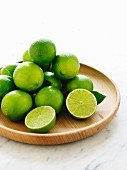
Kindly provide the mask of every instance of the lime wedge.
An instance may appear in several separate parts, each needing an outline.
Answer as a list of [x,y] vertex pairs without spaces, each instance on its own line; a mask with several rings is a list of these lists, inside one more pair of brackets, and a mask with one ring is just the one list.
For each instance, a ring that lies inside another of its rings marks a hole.
[[95,97],[90,91],[83,89],[76,89],[74,90],[68,94],[67,98],[66,99],[66,105],[68,110],[71,114],[73,116],[79,119],[82,119],[87,118],[94,114],[96,110],[97,106],[97,102]]
[[25,124],[27,127],[28,128],[32,131],[35,132],[47,132],[52,129],[55,124],[56,120],[56,115],[55,111],[52,107],[48,106],[42,106],[38,107],[30,111],[27,115],[25,119]]

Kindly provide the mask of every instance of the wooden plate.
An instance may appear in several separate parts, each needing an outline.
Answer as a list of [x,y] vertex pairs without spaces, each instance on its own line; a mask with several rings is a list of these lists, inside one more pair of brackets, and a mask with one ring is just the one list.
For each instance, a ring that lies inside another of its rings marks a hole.
[[99,71],[89,66],[82,64],[81,65],[79,73],[90,77],[92,80],[94,84],[94,90],[96,90],[106,95],[107,96],[105,100],[99,105],[98,105],[96,113],[92,116],[91,117],[84,120],[78,120],[73,118],[70,114],[65,111],[62,111],[57,118],[57,121],[55,126],[50,132],[42,134],[33,133],[31,132],[25,127],[23,122],[17,123],[12,122],[7,119],[0,111],[0,135],[1,135],[7,138],[20,142],[32,144],[43,144],[41,145],[59,144],[72,142],[85,138],[94,134],[98,132],[108,124],[112,119],[117,111],[119,107],[120,101],[120,96],[119,91],[117,87],[111,79],[110,79],[105,75]]

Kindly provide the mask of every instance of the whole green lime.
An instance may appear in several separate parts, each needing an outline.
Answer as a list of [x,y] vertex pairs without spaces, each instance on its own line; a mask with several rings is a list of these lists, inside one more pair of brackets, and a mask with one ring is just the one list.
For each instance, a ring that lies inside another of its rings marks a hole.
[[7,75],[13,77],[13,73],[15,69],[19,64],[20,63],[14,63],[16,64],[12,64],[5,66],[1,69],[1,73],[0,74],[3,75]]
[[29,53],[31,58],[33,61],[34,62],[41,66],[44,65],[48,65],[52,62],[56,55],[56,47],[55,45],[51,40],[47,39],[41,39],[37,41],[36,41],[33,43],[31,45],[29,49]]
[[18,66],[16,68],[13,74],[13,76],[14,82],[17,87],[21,89],[29,92],[33,92],[40,88],[43,83],[44,79],[44,77],[43,70],[36,64],[32,62],[24,62],[22,63]]
[[36,94],[35,99],[35,103],[36,107],[43,106],[50,106],[54,108],[57,114],[58,113],[59,113],[63,105],[64,99],[64,97],[61,91],[57,88],[50,86],[48,86],[43,88]]
[[26,50],[23,54],[22,58],[24,62],[29,61],[29,62],[33,62],[29,54],[28,50]]
[[59,77],[57,78],[66,80],[71,79],[77,75],[79,71],[80,67],[80,65],[78,59],[74,54],[68,53],[63,53],[61,54],[56,56],[56,57],[53,63],[53,71],[56,77]]
[[81,88],[84,89],[91,91],[93,90],[93,84],[92,80],[88,77],[84,75],[78,75],[76,76],[72,79],[68,81],[66,85],[66,89],[68,93],[75,89]]
[[[23,53],[22,60],[23,58],[23,62],[34,62],[35,63],[29,54],[29,51],[27,50]],[[38,64],[42,69],[43,71],[47,71],[49,69],[50,65],[49,63],[48,65],[46,64],[47,65],[42,64]]]
[[9,92],[15,89],[15,87],[12,77],[11,77],[7,75],[0,75],[0,102],[4,96]]
[[16,121],[23,120],[26,115],[30,110],[32,107],[32,99],[30,95],[28,93],[21,90],[16,90],[12,91],[6,94],[2,100],[1,104],[1,108],[2,112],[6,117],[12,121]]

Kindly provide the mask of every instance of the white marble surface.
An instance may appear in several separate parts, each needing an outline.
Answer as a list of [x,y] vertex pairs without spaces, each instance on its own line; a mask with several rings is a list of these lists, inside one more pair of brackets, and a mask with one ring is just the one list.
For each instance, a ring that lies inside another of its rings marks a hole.
[[39,38],[44,37],[49,38],[56,43],[58,53],[68,51],[75,53],[79,58],[80,62],[93,66],[106,74],[116,83],[119,88],[121,95],[121,104],[117,114],[108,126],[107,126],[99,133],[91,137],[72,143],[62,145],[50,146],[38,146],[19,143],[0,136],[0,170],[42,170],[40,169],[49,170],[127,170],[127,75],[127,9],[127,4],[126,0],[109,0],[105,1],[99,0],[94,1],[72,0],[74,1],[69,0],[59,1],[55,0],[51,1],[35,0],[10,1],[5,0],[0,2],[0,66],[15,62],[20,60],[23,52],[28,47],[30,43]]

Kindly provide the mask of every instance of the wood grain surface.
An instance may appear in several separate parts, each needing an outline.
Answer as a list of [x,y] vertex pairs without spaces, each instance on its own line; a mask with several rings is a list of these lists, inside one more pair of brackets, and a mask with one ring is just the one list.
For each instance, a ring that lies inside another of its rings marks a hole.
[[60,144],[72,142],[82,139],[95,134],[105,127],[113,118],[117,111],[119,107],[120,103],[120,94],[118,89],[114,82],[109,78],[105,75],[99,71],[89,66],[82,64],[81,65],[79,73],[87,76],[90,77],[94,84],[94,90],[96,90],[102,93],[107,96],[103,102],[101,104],[97,106],[97,109],[95,114],[89,118],[83,120],[79,120],[75,119],[64,109],[62,111],[57,117],[57,121],[56,124],[52,130],[47,133],[39,134],[41,133],[33,133],[28,130],[26,126],[25,128],[24,122],[19,122],[15,123],[10,121],[3,115],[1,111],[0,112],[0,135],[1,135],[7,138],[20,142],[31,144],[51,145],[56,144]]

